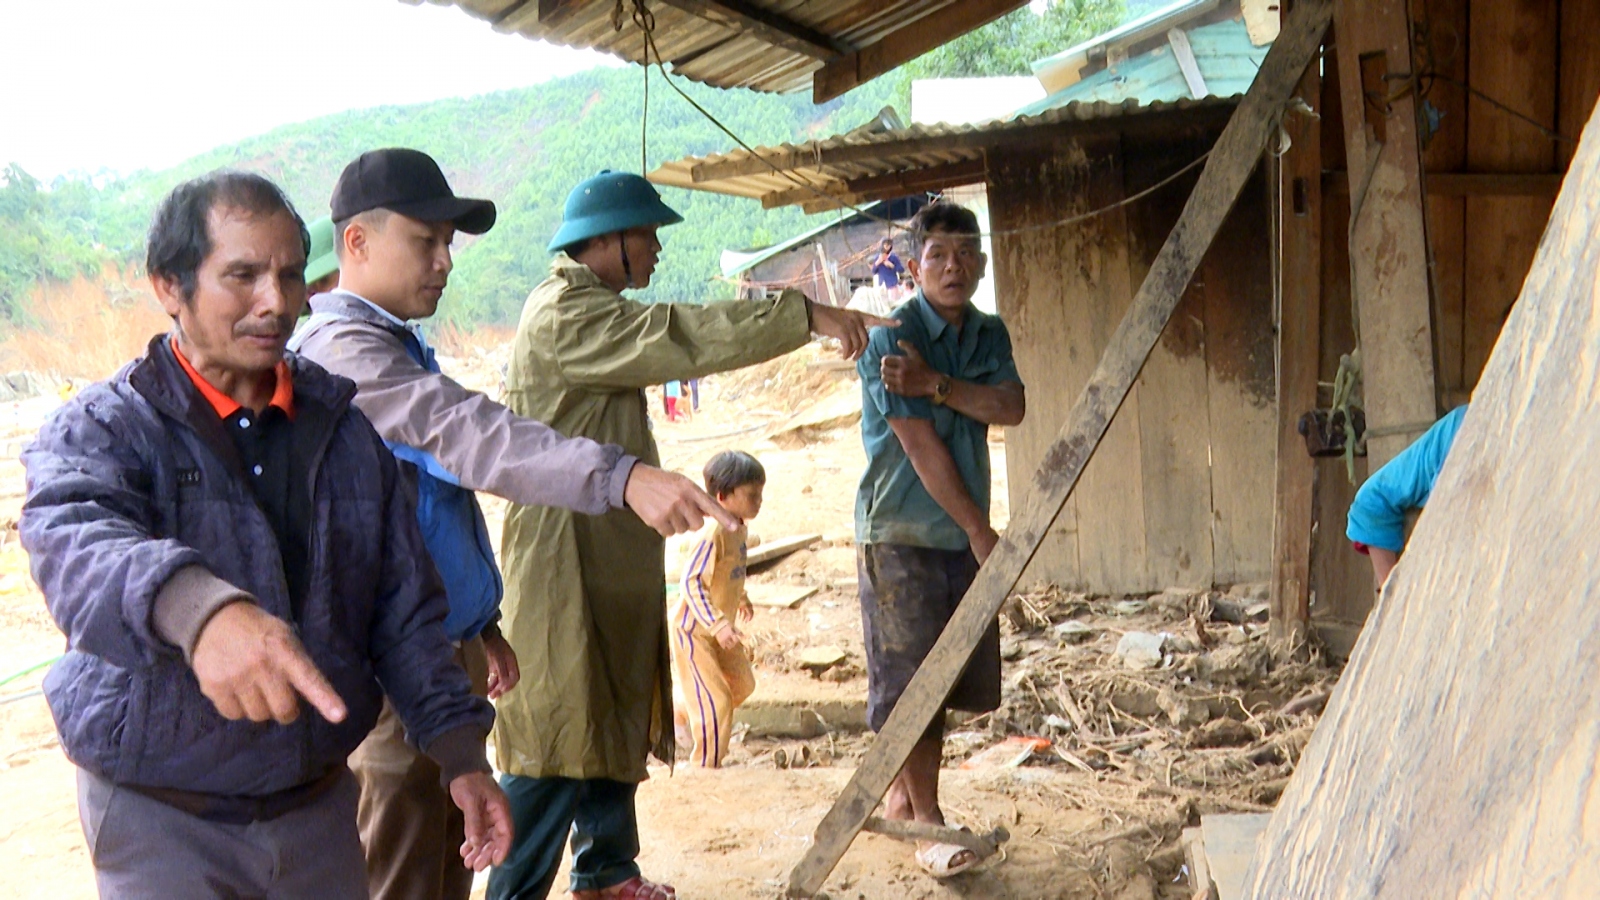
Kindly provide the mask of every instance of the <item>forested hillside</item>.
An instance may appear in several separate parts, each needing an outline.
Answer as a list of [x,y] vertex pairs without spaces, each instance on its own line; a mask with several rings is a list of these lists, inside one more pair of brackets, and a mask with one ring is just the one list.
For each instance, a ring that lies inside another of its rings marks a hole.
[[[647,129],[643,128],[643,71],[633,66],[593,70],[524,89],[405,107],[384,107],[344,113],[275,129],[264,135],[206,153],[168,171],[140,173],[106,183],[64,178],[46,187],[15,167],[0,170],[0,318],[17,323],[23,300],[37,281],[94,273],[105,263],[140,262],[144,232],[154,205],[175,183],[221,166],[258,170],[284,186],[306,219],[325,214],[331,188],[342,166],[366,149],[400,145],[420,148],[438,158],[458,193],[493,198],[502,211],[497,226],[481,239],[461,239],[443,315],[461,325],[513,322],[524,298],[547,269],[546,243],[559,222],[563,199],[572,185],[604,168],[638,171],[686,155],[727,151],[733,143],[652,74]],[[823,137],[863,125],[888,104],[905,114],[911,77],[1027,72],[1027,62],[1115,25],[1126,14],[1124,0],[1057,0],[1041,16],[1026,8],[824,106],[813,105],[806,94],[783,96],[720,90],[678,82],[714,115],[753,146]],[[662,232],[666,249],[653,286],[641,299],[708,300],[732,293],[714,281],[721,249],[764,246],[807,226],[798,209],[763,211],[751,200],[667,188],[663,194],[688,220]]]

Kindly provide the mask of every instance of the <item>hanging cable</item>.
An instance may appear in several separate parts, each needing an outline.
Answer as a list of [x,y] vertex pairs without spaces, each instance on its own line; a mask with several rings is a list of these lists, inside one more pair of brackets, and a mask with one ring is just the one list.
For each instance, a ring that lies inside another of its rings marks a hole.
[[[889,227],[892,232],[903,227],[891,219],[871,213],[832,194],[780,167],[759,152],[685,91],[667,71],[654,39],[655,21],[643,0],[632,0],[634,23],[640,27],[645,37],[645,69],[653,64],[657,67],[664,82],[699,114],[744,150],[790,184],[838,206],[842,217],[844,210]],[[1206,161],[1212,151],[1207,151],[1155,184],[1123,199],[1099,208],[1054,221],[1010,229],[993,230],[982,233],[983,237],[1004,237],[1069,226],[1092,219],[1140,200],[1167,186]],[[613,25],[620,30],[625,0],[617,0],[617,9],[613,16]],[[818,154],[819,166],[821,148],[814,143],[813,150]]]

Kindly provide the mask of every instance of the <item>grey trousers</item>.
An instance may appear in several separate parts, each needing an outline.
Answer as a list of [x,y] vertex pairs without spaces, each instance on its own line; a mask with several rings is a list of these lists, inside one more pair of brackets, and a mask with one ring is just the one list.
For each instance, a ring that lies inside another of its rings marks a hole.
[[368,892],[356,818],[359,787],[348,773],[328,792],[310,804],[268,821],[237,825],[210,822],[79,769],[78,794],[80,815],[102,900],[156,900],[222,898],[233,900],[367,900]]

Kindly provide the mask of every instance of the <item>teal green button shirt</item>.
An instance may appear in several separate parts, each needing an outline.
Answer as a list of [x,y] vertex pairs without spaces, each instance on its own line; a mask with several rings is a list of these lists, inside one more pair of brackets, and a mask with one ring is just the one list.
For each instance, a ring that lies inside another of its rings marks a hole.
[[1020,381],[1007,328],[997,316],[986,314],[969,305],[960,329],[944,321],[919,292],[890,315],[902,324],[873,329],[858,367],[863,393],[862,433],[868,464],[859,486],[855,514],[857,542],[898,544],[946,550],[964,550],[970,546],[966,533],[927,492],[887,420],[892,418],[930,419],[938,436],[946,444],[970,496],[986,516],[990,505],[990,459],[987,440],[988,425],[921,397],[905,397],[888,391],[881,380],[881,360],[888,355],[902,355],[898,341],[910,342],[934,370],[958,380],[989,386]]

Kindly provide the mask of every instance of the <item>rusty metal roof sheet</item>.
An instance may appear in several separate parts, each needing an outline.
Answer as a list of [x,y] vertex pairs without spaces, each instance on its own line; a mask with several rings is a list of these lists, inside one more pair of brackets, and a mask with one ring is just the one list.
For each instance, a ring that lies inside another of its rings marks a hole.
[[[830,65],[831,94],[818,84],[819,103],[904,61],[1026,4],[1022,0],[689,0],[648,0],[658,53],[677,74],[717,87],[744,87],[767,92],[789,93],[813,87],[813,75]],[[496,30],[565,45],[600,50],[636,63],[646,61],[644,33],[632,20],[633,0],[620,3],[609,0],[400,0],[409,4],[451,5],[492,24]],[[614,17],[621,8],[620,28]]]
[[1165,114],[1232,110],[1240,95],[1169,101],[1073,102],[1035,114],[972,125],[917,125],[886,131],[856,131],[817,141],[782,145],[681,159],[661,165],[646,176],[654,183],[760,199],[767,208],[800,203],[810,212],[891,196],[905,195],[957,184],[982,181],[986,150],[1014,139],[1041,132],[1060,138],[1089,127],[1124,126]]

